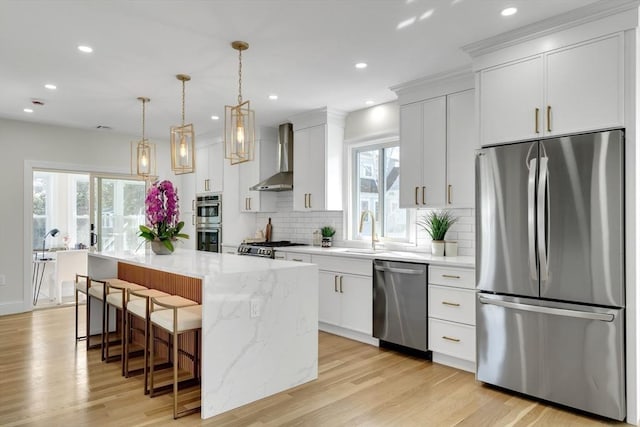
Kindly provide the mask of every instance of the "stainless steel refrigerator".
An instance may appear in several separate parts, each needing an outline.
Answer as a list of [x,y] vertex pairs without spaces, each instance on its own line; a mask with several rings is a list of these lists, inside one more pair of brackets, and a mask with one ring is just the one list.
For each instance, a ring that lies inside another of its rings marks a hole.
[[625,394],[624,291],[624,135],[622,130],[610,131],[505,145],[483,149],[478,153],[476,166],[477,270],[477,380],[582,410],[620,420],[626,416]]

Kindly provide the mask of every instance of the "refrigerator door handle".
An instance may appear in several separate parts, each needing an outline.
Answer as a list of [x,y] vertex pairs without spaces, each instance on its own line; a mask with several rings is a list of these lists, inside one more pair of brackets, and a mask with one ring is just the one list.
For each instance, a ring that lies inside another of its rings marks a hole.
[[569,317],[608,322],[612,322],[616,316],[612,314],[597,313],[589,312],[557,308],[532,305],[518,303],[506,301],[490,299],[479,296],[479,302],[483,304],[495,305],[502,307],[524,311]]
[[528,185],[528,203],[527,207],[528,213],[528,239],[529,261],[530,272],[532,280],[538,280],[537,273],[535,246],[535,187],[536,181],[537,159],[530,159],[529,166]]
[[540,157],[540,168],[538,184],[537,205],[537,224],[538,246],[538,250],[540,265],[540,277],[541,281],[547,281],[549,277],[547,251],[547,244],[546,231],[548,224],[546,224],[547,220],[547,197],[546,197],[548,185],[548,157]]

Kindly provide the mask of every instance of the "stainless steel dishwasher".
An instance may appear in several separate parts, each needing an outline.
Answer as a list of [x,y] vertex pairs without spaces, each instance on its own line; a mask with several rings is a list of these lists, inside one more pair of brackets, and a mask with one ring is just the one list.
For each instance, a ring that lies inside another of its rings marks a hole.
[[428,351],[427,326],[427,265],[394,261],[374,260],[373,297],[373,335],[384,343],[389,343],[424,352]]

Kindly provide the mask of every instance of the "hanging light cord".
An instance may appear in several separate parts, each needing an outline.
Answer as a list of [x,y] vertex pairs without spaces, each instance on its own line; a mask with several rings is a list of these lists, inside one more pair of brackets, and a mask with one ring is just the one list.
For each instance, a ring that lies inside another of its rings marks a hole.
[[142,137],[143,143],[145,140],[145,107],[146,101],[144,98],[142,101]]
[[182,125],[184,128],[185,118],[185,82],[186,81],[182,80]]
[[239,49],[239,71],[238,73],[239,77],[238,84],[239,82],[239,86],[238,105],[242,104],[242,49]]

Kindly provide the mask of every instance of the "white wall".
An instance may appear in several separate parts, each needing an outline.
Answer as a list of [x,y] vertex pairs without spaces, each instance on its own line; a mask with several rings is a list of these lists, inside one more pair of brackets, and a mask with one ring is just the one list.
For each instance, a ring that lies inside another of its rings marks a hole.
[[[0,213],[0,234],[3,243],[0,247],[0,275],[6,276],[6,285],[0,285],[0,315],[30,310],[31,280],[31,193],[33,168],[126,174],[130,174],[130,141],[138,139],[137,136],[125,135],[107,131],[82,130],[10,120],[0,119],[0,146],[5,151],[0,158],[0,179],[3,183]],[[168,141],[155,141],[158,145],[158,172],[161,177],[175,178],[170,172]]]

